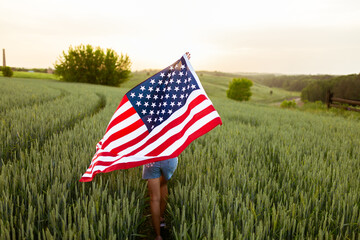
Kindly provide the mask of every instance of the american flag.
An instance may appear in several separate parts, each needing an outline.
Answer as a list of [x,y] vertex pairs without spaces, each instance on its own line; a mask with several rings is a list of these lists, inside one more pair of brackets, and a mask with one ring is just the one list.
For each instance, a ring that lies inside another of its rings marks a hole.
[[105,135],[96,146],[96,152],[89,167],[80,180],[82,182],[91,181],[97,173],[130,168],[153,162],[164,160],[178,156],[192,141],[206,133],[222,123],[221,119],[204,90],[185,53],[179,60],[138,85],[125,94],[107,127]]

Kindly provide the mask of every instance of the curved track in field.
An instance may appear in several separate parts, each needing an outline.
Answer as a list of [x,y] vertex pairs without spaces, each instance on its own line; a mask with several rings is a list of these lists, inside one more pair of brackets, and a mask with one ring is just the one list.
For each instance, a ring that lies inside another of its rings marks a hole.
[[[0,118],[10,112],[16,110],[36,105],[40,105],[48,103],[52,101],[55,101],[64,97],[68,95],[70,92],[62,88],[54,87],[50,85],[40,85],[39,89],[34,90],[34,87],[27,89],[28,86],[24,85],[21,85],[21,82],[19,82],[20,86],[15,87],[16,85],[12,87],[7,86],[7,88],[3,89],[0,93]],[[57,92],[52,92],[55,90]]]
[[[74,113],[73,117],[68,119],[60,125],[56,126],[57,127],[52,129],[48,129],[41,135],[36,135],[36,133],[31,133],[26,136],[26,139],[19,142],[19,138],[14,138],[7,144],[5,143],[2,147],[2,151],[0,151],[0,167],[5,163],[9,161],[20,157],[19,152],[26,149],[30,150],[32,144],[36,144],[42,146],[48,138],[49,138],[54,134],[58,134],[63,131],[71,129],[79,122],[83,120],[86,116],[92,116],[96,114],[103,109],[106,105],[106,99],[104,95],[99,93],[96,93],[98,100],[95,106],[87,113],[77,115]],[[19,134],[16,135],[19,136]]]

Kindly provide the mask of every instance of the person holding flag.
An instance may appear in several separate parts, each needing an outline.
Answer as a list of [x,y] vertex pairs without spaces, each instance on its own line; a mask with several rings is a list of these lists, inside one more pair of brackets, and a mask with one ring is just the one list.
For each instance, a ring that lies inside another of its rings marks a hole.
[[[165,222],[164,215],[167,203],[168,195],[168,191],[167,182],[172,176],[177,167],[178,159],[177,157],[166,160],[147,164],[143,166],[143,179],[147,179],[148,183],[148,188],[150,199],[150,206],[153,224],[155,231],[157,235],[156,240],[162,239],[160,232],[160,227],[165,227]],[[186,51],[186,56],[190,61],[190,53]]]
[[81,178],[80,182],[87,182],[92,181],[96,174],[109,172],[120,169],[126,169],[143,165],[143,178],[147,179],[153,225],[157,235],[156,239],[162,239],[160,233],[160,223],[163,219],[168,195],[167,182],[175,171],[179,155],[192,141],[208,132],[217,126],[222,124],[221,118],[215,109],[202,86],[199,79],[189,61],[191,55],[187,52],[180,59],[136,86],[125,94],[108,125],[104,137],[96,144],[96,152],[88,168]]

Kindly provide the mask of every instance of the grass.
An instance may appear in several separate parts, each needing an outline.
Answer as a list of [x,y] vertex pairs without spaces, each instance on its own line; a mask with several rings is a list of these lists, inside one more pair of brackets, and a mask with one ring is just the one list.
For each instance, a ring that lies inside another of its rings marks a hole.
[[298,108],[299,110],[309,112],[314,114],[332,116],[341,116],[345,118],[360,120],[360,114],[359,112],[344,110],[346,109],[332,108],[328,109],[326,104],[325,104],[320,101],[315,101],[317,102],[306,102],[302,107]]

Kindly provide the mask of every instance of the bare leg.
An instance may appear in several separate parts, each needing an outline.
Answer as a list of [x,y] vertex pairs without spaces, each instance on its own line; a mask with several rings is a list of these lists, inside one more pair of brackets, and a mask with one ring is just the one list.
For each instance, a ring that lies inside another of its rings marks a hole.
[[167,181],[164,177],[163,174],[160,178],[160,190],[161,194],[160,211],[160,216],[162,219],[163,220],[164,215],[167,203],[168,196],[168,192]]
[[160,233],[160,203],[161,199],[160,186],[160,178],[157,178],[153,179],[148,179],[148,189],[150,197],[150,205],[153,225],[157,236],[156,239],[162,239]]

